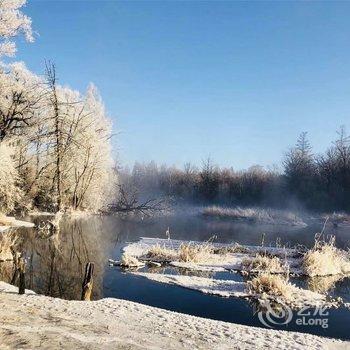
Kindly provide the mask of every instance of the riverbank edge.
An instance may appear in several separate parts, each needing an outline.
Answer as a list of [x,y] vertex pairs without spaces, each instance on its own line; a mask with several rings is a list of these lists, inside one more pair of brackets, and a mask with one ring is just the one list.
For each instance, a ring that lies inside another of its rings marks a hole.
[[38,295],[27,290],[25,295],[17,295],[17,288],[4,282],[0,282],[0,335],[1,343],[4,349],[12,349],[17,348],[30,349],[39,347],[45,349],[69,349],[73,348],[86,349],[98,348],[103,349],[206,349],[210,348],[219,349],[269,349],[273,348],[284,349],[350,349],[350,343],[303,333],[273,330],[235,324],[192,316],[169,311],[125,300],[108,298],[93,302],[70,301]]

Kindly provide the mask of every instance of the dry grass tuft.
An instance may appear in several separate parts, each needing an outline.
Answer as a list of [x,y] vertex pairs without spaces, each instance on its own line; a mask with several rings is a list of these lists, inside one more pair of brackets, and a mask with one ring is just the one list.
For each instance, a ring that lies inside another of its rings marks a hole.
[[266,295],[276,297],[282,297],[287,301],[291,301],[293,297],[293,292],[294,286],[289,282],[287,277],[280,275],[275,275],[264,272],[260,274],[254,278],[250,281],[248,281],[248,288],[249,292],[253,294]]
[[165,246],[161,246],[158,244],[156,245],[151,247],[147,253],[146,256],[147,259],[150,259],[154,261],[166,262],[167,261],[172,261],[176,260],[178,255],[176,251],[172,249],[166,248]]
[[189,243],[185,244],[185,243],[180,245],[179,250],[179,261],[188,262],[192,262],[196,263],[205,262],[209,261],[212,256],[213,252],[213,248],[211,244],[207,243],[208,244],[193,244]]
[[350,272],[350,257],[349,252],[344,251],[335,247],[335,237],[331,237],[328,242],[323,240],[316,239],[315,242],[314,247],[305,253],[303,259],[302,265],[305,273],[306,274],[312,277],[317,276],[324,276],[340,274],[345,274]]
[[151,247],[145,255],[144,258],[150,260],[158,262],[162,262],[179,261],[184,262],[203,263],[211,261],[215,258],[213,245],[208,241],[202,244],[186,243],[181,244],[178,249],[171,249],[164,246],[156,245]]
[[242,261],[242,265],[243,271],[254,272],[259,272],[263,271],[271,273],[284,273],[288,272],[288,268],[282,264],[282,262],[280,258],[266,254],[257,253],[255,257],[251,258],[247,258]]

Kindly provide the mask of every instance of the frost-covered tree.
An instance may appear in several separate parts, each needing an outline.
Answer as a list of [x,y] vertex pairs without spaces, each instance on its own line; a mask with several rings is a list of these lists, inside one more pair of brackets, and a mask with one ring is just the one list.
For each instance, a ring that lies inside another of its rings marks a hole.
[[287,153],[284,161],[285,169],[286,176],[293,178],[294,177],[301,178],[303,175],[308,174],[315,168],[314,159],[312,152],[312,148],[307,138],[307,133],[303,131],[298,138],[296,145]]
[[349,202],[350,194],[350,138],[347,134],[344,126],[342,126],[337,133],[338,137],[327,151],[325,155],[321,155],[318,159],[318,169],[320,177],[320,189],[326,196],[327,202],[332,207],[338,209],[343,209],[350,210],[350,200]]
[[0,142],[7,138],[27,133],[27,128],[33,124],[33,118],[37,109],[40,107],[39,104],[42,100],[45,93],[39,77],[29,71],[21,61],[7,65],[0,65]]
[[[32,115],[32,111],[35,103],[33,97],[34,86],[29,87],[33,82],[33,75],[27,70],[23,64],[17,63],[7,66],[0,62],[0,174],[0,211],[9,212],[19,206],[19,201],[22,193],[18,185],[20,181],[16,161],[16,155],[18,148],[19,140],[16,138],[24,134],[24,128],[29,125]],[[6,56],[14,56],[16,50],[15,37],[23,35],[27,41],[33,41],[33,35],[31,27],[31,20],[20,11],[21,7],[25,5],[26,0],[0,0],[0,58]]]
[[29,153],[32,157],[31,164],[33,179],[29,188],[35,205],[44,207],[45,209],[58,210],[69,208],[97,210],[101,208],[108,199],[108,193],[115,183],[110,143],[111,133],[111,124],[106,115],[103,103],[95,87],[91,84],[85,96],[74,90],[57,84],[56,73],[53,65],[47,65],[47,92],[45,96],[46,103],[40,108],[41,118],[34,118],[41,121],[32,127],[32,146]]
[[[4,64],[0,62],[0,177],[0,207],[7,211],[14,209],[20,192],[24,194],[23,202],[36,207],[51,210],[59,210],[68,208],[98,210],[110,200],[114,200],[112,193],[116,180],[111,154],[110,140],[111,136],[111,123],[107,117],[103,103],[95,87],[91,85],[85,94],[57,84],[55,66],[49,62],[46,67],[46,78],[40,77],[29,71],[23,63]],[[0,0],[0,56],[13,56],[16,50],[15,38],[22,34],[28,42],[33,40],[31,20],[20,11],[26,0]]]
[[19,179],[18,175],[13,158],[13,153],[14,149],[3,141],[0,144],[0,212],[7,213],[13,211],[20,201],[22,193],[17,185]]
[[83,207],[93,209],[101,208],[113,199],[116,181],[115,172],[112,170],[113,166],[113,160],[111,156],[111,147],[110,143],[111,135],[111,121],[107,118],[103,102],[95,86],[91,84],[87,91],[83,104],[85,118],[82,119],[76,133],[76,138],[74,144],[74,163],[71,175],[74,185],[71,198],[73,208]]
[[294,195],[299,199],[303,201],[312,201],[312,196],[315,192],[316,164],[314,156],[312,152],[312,148],[307,138],[307,133],[303,132],[299,137],[295,146],[285,155],[284,164],[284,170],[288,191]]
[[[46,80],[28,71],[22,63],[15,63],[4,67],[0,74],[4,79],[0,80],[0,112],[0,143],[11,143],[13,152],[11,159],[21,180],[20,186],[24,193],[28,204],[48,210],[60,210],[65,208],[98,210],[108,201],[108,197],[113,200],[111,192],[115,183],[115,173],[112,162],[110,141],[111,135],[111,123],[107,117],[103,103],[95,87],[91,84],[85,95],[69,88],[58,85],[56,80],[54,66],[48,65],[47,76]],[[22,96],[14,103],[13,97],[18,95]],[[18,184],[17,180],[13,182]]]
[[16,49],[16,45],[14,41],[14,38],[19,35],[23,35],[27,41],[32,42],[33,40],[33,34],[31,26],[31,19],[27,16],[23,14],[20,10],[25,4],[27,0],[0,0],[0,56],[14,56]]
[[204,160],[202,164],[202,168],[200,173],[199,190],[200,195],[204,201],[211,201],[215,199],[218,194],[219,186],[219,175],[217,167],[213,164],[212,160],[208,157],[208,158]]
[[[34,156],[33,148],[36,128],[45,125],[45,87],[41,78],[37,76],[28,70],[23,63],[17,62],[7,65],[2,65],[2,69],[0,72],[0,85],[2,88],[0,90],[0,142],[5,142],[10,143],[13,147],[13,158],[20,180],[21,188],[27,195],[35,175],[32,159]],[[28,195],[26,197],[28,201],[25,205],[29,204],[30,200]]]

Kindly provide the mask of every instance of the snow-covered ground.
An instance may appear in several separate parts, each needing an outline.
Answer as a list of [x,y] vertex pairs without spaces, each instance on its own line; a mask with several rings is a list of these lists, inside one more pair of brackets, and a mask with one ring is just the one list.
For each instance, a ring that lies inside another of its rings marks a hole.
[[350,342],[344,342],[301,333],[281,331],[252,327],[205,319],[164,310],[128,301],[116,299],[105,299],[91,302],[69,301],[32,294],[19,295],[15,293],[18,289],[0,281],[0,333],[1,349],[130,349],[276,349],[345,349],[350,347]]
[[[187,243],[198,244],[202,244],[206,242],[194,241],[188,241],[172,239],[168,239],[147,237],[140,237],[140,240],[129,244],[124,247],[123,251],[131,255],[135,256],[139,256],[145,254],[151,247],[155,245],[159,245],[176,250],[178,250],[181,244]],[[283,256],[292,256],[297,253],[297,250],[292,248],[278,247],[265,247],[244,245],[243,247],[248,248],[253,254],[261,250],[266,250],[270,253]],[[231,246],[228,244],[211,242],[210,244],[217,248]]]
[[[178,275],[151,273],[146,273],[136,272],[135,275],[157,282],[176,285],[186,288],[200,291],[201,293],[216,295],[224,297],[233,297],[244,298],[259,299],[260,295],[250,294],[246,284],[248,283],[229,280],[220,280],[209,278],[193,276]],[[318,293],[292,286],[293,290],[292,292],[293,296],[288,300],[283,302],[287,303],[289,300],[291,307],[300,308],[306,305],[311,306],[326,306],[331,307],[333,304],[327,301],[325,296]]]
[[[257,252],[263,252],[272,254],[281,258],[282,261],[288,264],[288,270],[293,273],[299,274],[302,273],[300,266],[301,259],[295,257],[298,253],[297,249],[288,248],[249,246],[245,245],[241,248],[247,249],[248,253],[229,253],[224,255],[212,254],[212,258],[205,262],[195,264],[191,262],[173,261],[169,262],[172,266],[191,269],[191,270],[221,272],[222,271],[242,271],[242,264],[245,259],[253,259]],[[149,250],[154,246],[158,246],[173,250],[177,252],[182,244],[202,245],[203,242],[155,238],[141,237],[139,241],[129,244],[123,248],[123,252],[133,257],[141,258],[146,255]],[[209,243],[216,248],[222,248],[232,246],[228,244],[214,243]]]
[[[238,246],[238,252],[236,252],[237,246],[233,245],[214,243],[210,243],[210,249],[203,262],[182,261],[179,255],[173,253],[181,250],[182,244],[200,247],[204,242],[190,242],[175,240],[143,237],[137,242],[128,244],[123,250],[125,254],[134,259],[135,257],[146,263],[151,259],[159,262],[166,266],[172,266],[176,268],[185,269],[207,273],[228,271],[237,272],[254,277],[254,272],[263,273],[282,274],[288,271],[297,274],[303,274],[301,254],[296,249],[271,247],[247,246]],[[199,291],[203,293],[217,295],[224,297],[234,297],[254,299],[259,301],[267,298],[285,303],[298,310],[304,306],[317,307],[315,306],[335,307],[339,306],[343,300],[334,300],[327,298],[325,293],[321,294],[310,290],[300,288],[287,281],[272,276],[268,283],[272,289],[277,288],[274,293],[257,291],[250,288],[252,280],[248,282],[216,279],[214,274],[211,279],[206,276],[189,276],[181,274],[171,274],[140,272],[133,271],[132,273],[156,282],[175,285]],[[265,255],[267,260],[276,263],[265,266],[251,264],[256,260],[257,253]],[[149,253],[153,247],[157,247],[155,256],[150,257]],[[257,278],[254,283],[260,283]]]

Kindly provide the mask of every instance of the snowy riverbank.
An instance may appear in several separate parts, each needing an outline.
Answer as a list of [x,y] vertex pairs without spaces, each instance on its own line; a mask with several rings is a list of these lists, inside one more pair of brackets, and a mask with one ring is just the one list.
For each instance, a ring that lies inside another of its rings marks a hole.
[[284,349],[340,349],[350,347],[350,342],[342,342],[312,335],[244,326],[190,316],[118,299],[107,299],[91,302],[69,301],[31,294],[21,295],[16,294],[17,288],[0,281],[0,336],[2,349],[31,349],[40,347],[44,349],[70,349],[74,348],[85,349],[165,349],[269,349],[273,348]]

